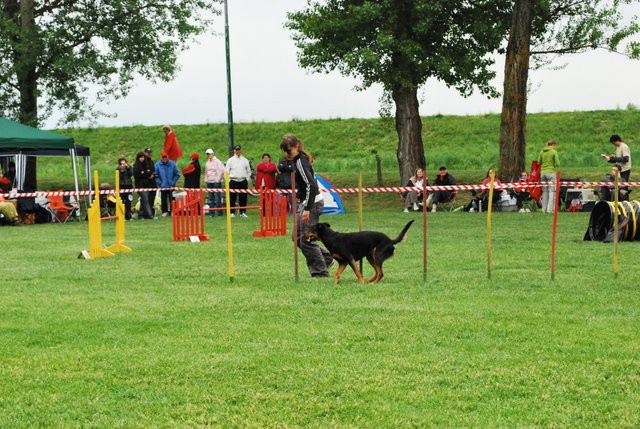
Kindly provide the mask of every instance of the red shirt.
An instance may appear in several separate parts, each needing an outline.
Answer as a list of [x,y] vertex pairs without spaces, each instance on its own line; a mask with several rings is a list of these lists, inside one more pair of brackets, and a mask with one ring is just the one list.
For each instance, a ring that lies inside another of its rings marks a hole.
[[276,189],[276,170],[277,172],[276,164],[272,162],[266,163],[262,162],[257,165],[256,169],[257,171],[255,185],[256,189],[261,189],[263,186],[268,189]]

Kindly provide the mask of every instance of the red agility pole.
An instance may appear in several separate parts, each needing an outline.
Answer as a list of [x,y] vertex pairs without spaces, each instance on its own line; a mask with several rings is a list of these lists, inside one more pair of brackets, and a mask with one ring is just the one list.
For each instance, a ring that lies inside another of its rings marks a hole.
[[204,204],[202,191],[197,190],[188,191],[186,196],[177,200],[172,201],[172,213],[173,235],[173,241],[184,241],[191,240],[191,237],[197,237],[199,241],[205,241],[210,240],[208,236],[204,234]]
[[551,258],[551,279],[555,281],[555,270],[556,248],[557,222],[558,213],[559,209],[560,185],[560,179],[561,175],[559,170],[556,174],[556,178],[555,189],[556,187],[554,206],[554,212],[552,232]]
[[427,278],[427,259],[428,251],[427,253],[428,239],[428,234],[427,211],[426,179],[424,176],[422,186],[423,210],[423,282],[426,282]]

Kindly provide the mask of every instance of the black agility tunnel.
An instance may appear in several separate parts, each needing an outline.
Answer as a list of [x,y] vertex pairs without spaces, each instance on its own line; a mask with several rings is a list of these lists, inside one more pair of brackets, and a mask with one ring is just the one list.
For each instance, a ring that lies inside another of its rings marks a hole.
[[[584,237],[584,241],[593,241],[612,242],[614,237],[614,202],[604,201],[599,201],[594,207],[589,220],[588,228]],[[640,241],[640,225],[637,224],[640,219],[640,202],[635,200],[633,201],[619,201],[618,206],[619,240],[624,241]]]

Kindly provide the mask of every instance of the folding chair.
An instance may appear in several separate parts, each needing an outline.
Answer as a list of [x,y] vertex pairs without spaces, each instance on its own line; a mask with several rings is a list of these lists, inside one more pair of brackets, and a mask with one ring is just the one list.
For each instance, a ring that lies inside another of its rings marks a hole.
[[457,210],[456,205],[457,207],[456,197],[457,199],[457,190],[455,190],[451,192],[451,198],[448,200],[443,202],[439,202],[438,205],[438,209],[442,209],[444,211],[452,212]]
[[49,210],[52,214],[55,221],[62,223],[66,223],[70,218],[75,217],[74,214],[78,207],[77,204],[73,205],[72,203],[65,202],[63,196],[55,196],[51,195],[49,198]]

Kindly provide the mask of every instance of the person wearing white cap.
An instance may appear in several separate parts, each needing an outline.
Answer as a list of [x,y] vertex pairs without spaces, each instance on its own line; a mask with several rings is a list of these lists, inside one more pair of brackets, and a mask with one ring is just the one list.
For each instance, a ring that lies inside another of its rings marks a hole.
[[[240,145],[236,145],[234,148],[234,155],[230,158],[228,160],[225,167],[229,174],[229,189],[248,189],[248,181],[251,177],[252,173],[250,164],[247,158],[242,155],[242,149]],[[236,201],[239,200],[240,207],[247,207],[247,193],[234,193],[236,192],[230,194],[231,217],[235,217],[235,213]],[[239,208],[240,217],[247,218],[246,208]]]
[[[208,189],[222,189],[222,185],[225,169],[223,163],[216,157],[213,149],[209,148],[206,150],[207,160],[205,166],[205,182]],[[222,194],[219,192],[209,192],[209,208],[222,208]],[[216,211],[210,211],[209,216],[213,218],[215,215]],[[223,210],[217,210],[218,216],[223,216]]]

